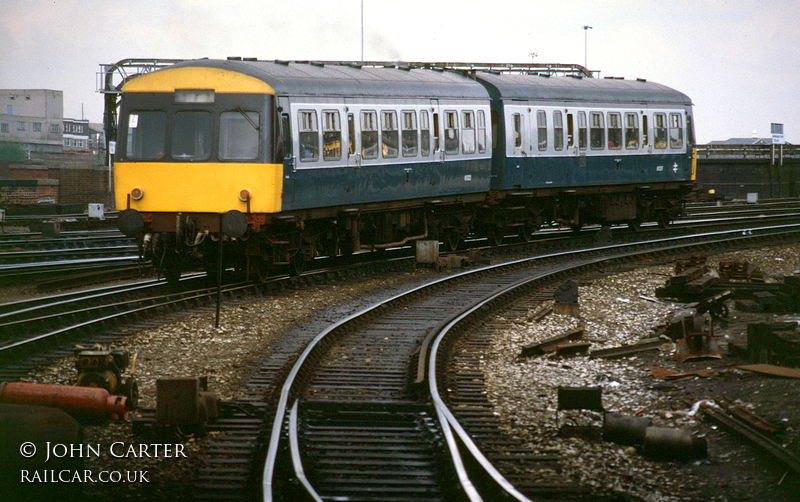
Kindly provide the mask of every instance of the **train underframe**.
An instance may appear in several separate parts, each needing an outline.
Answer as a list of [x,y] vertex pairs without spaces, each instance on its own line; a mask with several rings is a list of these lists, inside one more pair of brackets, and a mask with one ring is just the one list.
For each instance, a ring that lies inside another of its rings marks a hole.
[[147,231],[141,240],[143,257],[152,261],[157,270],[171,282],[177,282],[182,271],[203,268],[214,278],[218,272],[219,253],[222,249],[224,267],[240,270],[249,278],[263,282],[273,275],[282,273],[299,274],[317,257],[346,257],[358,251],[384,249],[401,246],[420,239],[435,239],[442,242],[444,251],[456,251],[467,238],[486,238],[495,246],[511,235],[527,242],[536,230],[545,225],[562,224],[578,230],[585,224],[626,224],[635,231],[644,222],[653,221],[664,227],[683,213],[683,201],[690,188],[688,184],[676,183],[667,186],[637,187],[621,192],[618,187],[598,188],[592,190],[526,191],[493,192],[474,196],[422,202],[407,201],[375,207],[333,208],[282,213],[276,215],[254,214],[243,215],[247,220],[247,231],[238,238],[223,237],[223,247],[219,242],[222,225],[219,214],[156,213],[144,215]]

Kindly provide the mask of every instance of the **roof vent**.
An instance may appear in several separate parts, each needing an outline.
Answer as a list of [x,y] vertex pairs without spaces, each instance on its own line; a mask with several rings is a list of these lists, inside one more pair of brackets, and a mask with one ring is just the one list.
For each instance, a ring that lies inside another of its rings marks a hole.
[[647,82],[647,80],[643,78],[637,78],[636,81],[641,82]]
[[290,61],[282,60],[275,60],[274,62],[277,64],[288,66],[290,63]]

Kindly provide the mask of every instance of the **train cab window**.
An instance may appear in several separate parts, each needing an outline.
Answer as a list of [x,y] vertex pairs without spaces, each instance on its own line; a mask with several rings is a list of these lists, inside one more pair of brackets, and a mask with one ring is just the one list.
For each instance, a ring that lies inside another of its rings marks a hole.
[[474,154],[476,146],[475,142],[476,140],[476,133],[474,119],[474,111],[462,111],[462,153],[467,154]]
[[417,156],[418,148],[418,136],[415,111],[402,111],[402,151],[404,157],[413,157]]
[[420,113],[421,143],[421,152],[422,156],[430,156],[430,127],[428,111],[423,109]]
[[485,115],[484,111],[477,111],[478,131],[478,149],[479,153],[485,153],[486,149],[486,130]]
[[541,151],[547,149],[547,120],[545,111],[539,110],[537,113],[537,135],[538,149]]
[[317,117],[317,112],[312,110],[304,111],[299,111],[299,135],[300,149],[299,156],[301,161],[309,162],[318,160],[319,156],[319,141]]
[[681,148],[683,145],[683,135],[682,118],[680,114],[676,113],[670,113],[670,125],[669,129],[670,143],[670,148]]
[[521,114],[513,114],[514,140],[514,144],[515,148],[520,148],[522,144],[522,129]]
[[580,150],[587,150],[587,129],[586,112],[578,112],[578,145]]
[[348,132],[349,144],[348,155],[351,156],[356,153],[356,136],[354,115],[350,112],[347,116],[348,122]]
[[384,158],[394,158],[398,156],[398,145],[399,147],[398,135],[397,113],[393,111],[381,111],[382,123],[382,152]]
[[621,149],[622,145],[622,125],[620,115],[619,113],[608,113],[608,143],[609,149]]
[[128,118],[126,148],[126,158],[130,160],[164,160],[166,137],[166,113],[162,111],[135,111],[130,114]]
[[554,139],[553,143],[554,149],[559,151],[563,149],[563,114],[559,111],[553,111]]
[[459,153],[459,140],[458,117],[457,111],[445,111],[445,153],[448,154],[455,155]]
[[627,149],[638,149],[639,145],[639,134],[638,115],[634,113],[625,113],[625,143]]
[[292,146],[291,133],[290,118],[288,114],[282,114],[281,118],[282,136],[283,158],[292,158],[292,153],[291,144]]
[[340,160],[342,147],[341,138],[341,125],[339,111],[323,111],[323,159],[327,161]]
[[258,157],[259,149],[259,125],[260,117],[259,113],[252,111],[237,110],[237,111],[222,112],[220,116],[219,155],[220,160],[253,160]]
[[591,112],[590,117],[591,122],[590,131],[590,145],[591,149],[604,149],[605,139],[605,134],[604,117],[602,113],[598,112]]
[[664,113],[655,113],[654,116],[654,144],[655,148],[661,149],[665,149],[667,145],[667,136],[666,117]]
[[361,139],[362,157],[366,159],[374,159],[378,157],[378,140],[377,113],[374,111],[361,111]]
[[175,114],[172,135],[172,158],[176,160],[186,160],[190,161],[207,160],[210,156],[213,126],[211,113],[204,111],[180,111]]
[[649,142],[648,116],[643,114],[642,117],[642,146],[644,147],[648,146]]

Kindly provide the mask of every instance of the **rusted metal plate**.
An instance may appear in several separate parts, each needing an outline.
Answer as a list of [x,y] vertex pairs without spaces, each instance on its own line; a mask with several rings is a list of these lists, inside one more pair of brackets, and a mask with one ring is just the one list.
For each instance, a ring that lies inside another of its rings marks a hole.
[[738,366],[738,368],[750,371],[782,377],[800,379],[800,369],[784,367],[766,364],[755,364],[751,365],[744,365]]

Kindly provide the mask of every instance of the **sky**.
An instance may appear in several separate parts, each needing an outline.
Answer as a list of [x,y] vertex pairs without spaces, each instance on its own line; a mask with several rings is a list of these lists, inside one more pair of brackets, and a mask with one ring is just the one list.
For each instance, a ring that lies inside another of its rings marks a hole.
[[0,89],[56,89],[64,92],[64,117],[103,122],[103,95],[97,92],[99,66],[130,58],[194,59],[199,58],[254,57],[265,60],[361,60],[361,7],[363,2],[364,60],[408,61],[584,63],[604,76],[647,79],[680,90],[693,100],[698,143],[731,138],[770,137],[770,123],[783,123],[786,142],[800,143],[800,0],[676,0],[664,1],[636,0],[401,0],[129,0],[0,0]]

